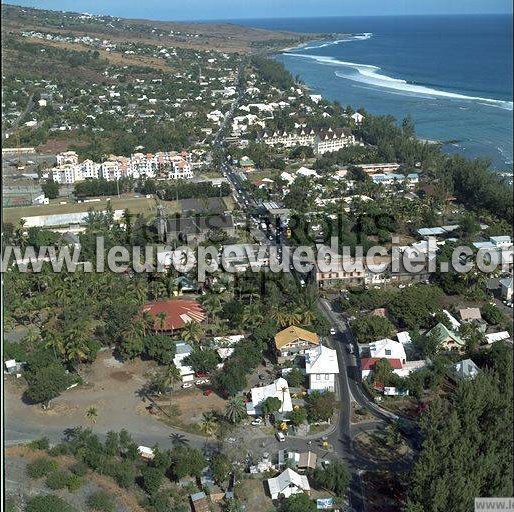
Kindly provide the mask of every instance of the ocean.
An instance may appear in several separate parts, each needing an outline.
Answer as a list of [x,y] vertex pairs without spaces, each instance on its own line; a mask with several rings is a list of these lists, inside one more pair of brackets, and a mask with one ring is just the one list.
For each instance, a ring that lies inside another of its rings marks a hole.
[[279,29],[303,32],[332,34],[327,40],[308,43],[300,47],[285,51],[275,56],[293,75],[297,75],[316,93],[354,108],[364,108],[372,114],[391,114],[400,120],[409,115],[415,121],[417,137],[444,142],[443,149],[449,153],[460,153],[470,157],[483,157],[491,160],[493,169],[511,171],[513,160],[513,120],[512,17],[507,15],[458,16],[344,17],[336,18],[237,20],[237,23],[260,28]]

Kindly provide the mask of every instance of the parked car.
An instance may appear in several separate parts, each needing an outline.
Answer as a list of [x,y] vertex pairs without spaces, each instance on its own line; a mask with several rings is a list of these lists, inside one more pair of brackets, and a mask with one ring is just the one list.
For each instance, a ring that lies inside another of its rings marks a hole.
[[194,385],[192,383],[188,382],[185,383],[181,385],[183,386],[180,386],[184,389],[190,388]]
[[255,418],[251,423],[252,426],[258,426],[262,425],[263,421],[262,418]]
[[285,435],[281,432],[277,432],[276,435],[277,440],[280,442],[285,442],[286,440],[286,439]]
[[335,328],[331,328],[330,330],[330,334],[333,335],[337,334],[336,333],[336,329]]
[[201,378],[206,377],[207,374],[205,372],[199,371],[195,373],[195,375],[197,378]]
[[213,393],[212,389],[206,389],[203,393],[204,396],[208,396]]

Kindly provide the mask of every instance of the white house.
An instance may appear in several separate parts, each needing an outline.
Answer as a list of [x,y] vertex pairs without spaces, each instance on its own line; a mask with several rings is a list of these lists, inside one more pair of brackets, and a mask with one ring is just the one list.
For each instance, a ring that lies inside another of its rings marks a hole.
[[500,332],[490,333],[485,335],[486,340],[488,344],[492,344],[498,341],[508,340],[510,339],[510,335],[508,331],[502,331]]
[[365,118],[363,115],[357,112],[355,112],[351,117],[357,125],[363,124],[362,123]]
[[281,413],[291,412],[293,408],[292,402],[287,381],[283,378],[279,378],[271,384],[266,386],[253,388],[251,390],[251,402],[247,403],[246,406],[248,415],[254,416],[262,414],[262,405],[266,400],[267,398],[274,397],[278,398],[281,401],[282,405],[279,411]]
[[387,359],[399,359],[404,365],[407,359],[405,349],[403,344],[397,341],[386,338],[373,342],[369,344],[370,358]]
[[180,342],[176,344],[176,353],[173,362],[180,372],[181,377],[183,382],[186,382],[194,380],[194,372],[192,368],[183,364],[183,360],[192,352],[192,347],[188,344],[184,342]]
[[309,377],[309,390],[322,390],[335,391],[335,376],[339,373],[339,369],[336,351],[320,344],[318,347],[306,351],[305,358],[306,373]]
[[267,481],[271,497],[274,501],[281,496],[287,498],[295,494],[304,493],[310,494],[310,485],[307,477],[299,474],[288,468],[275,478],[268,479]]
[[240,335],[232,335],[221,337],[214,337],[212,345],[213,349],[217,352],[221,359],[224,360],[228,358],[234,351],[234,347],[246,337],[242,334]]

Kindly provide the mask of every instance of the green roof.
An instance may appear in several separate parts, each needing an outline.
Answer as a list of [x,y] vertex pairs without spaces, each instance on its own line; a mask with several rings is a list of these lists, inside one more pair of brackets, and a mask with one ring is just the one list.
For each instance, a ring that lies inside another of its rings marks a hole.
[[460,336],[456,333],[447,328],[443,323],[439,323],[429,331],[428,335],[434,335],[438,343],[443,343],[450,338],[456,343],[460,345],[464,345],[464,342]]
[[249,157],[245,156],[243,156],[240,161],[240,165],[243,166],[254,166],[255,164]]

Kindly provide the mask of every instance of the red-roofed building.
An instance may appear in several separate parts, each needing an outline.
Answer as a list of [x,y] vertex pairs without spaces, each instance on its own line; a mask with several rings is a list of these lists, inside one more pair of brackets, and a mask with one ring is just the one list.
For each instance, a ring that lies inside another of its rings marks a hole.
[[[376,364],[379,361],[384,358],[368,357],[370,358],[362,358],[361,362],[362,380],[366,380],[373,371]],[[398,359],[387,359],[387,360],[393,369],[393,372],[401,376],[404,376],[402,360]]]
[[182,328],[188,323],[192,321],[200,323],[206,319],[206,313],[200,304],[196,300],[174,299],[167,299],[146,303],[141,311],[150,313],[154,319],[154,330],[160,331],[171,332]]

